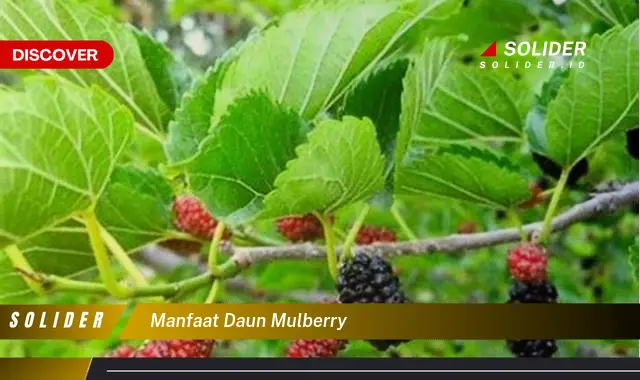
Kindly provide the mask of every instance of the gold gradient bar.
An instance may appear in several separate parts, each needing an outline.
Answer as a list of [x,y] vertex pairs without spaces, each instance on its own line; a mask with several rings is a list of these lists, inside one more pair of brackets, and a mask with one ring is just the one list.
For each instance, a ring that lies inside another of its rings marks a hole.
[[11,380],[26,379],[30,380],[34,379],[61,380],[84,380],[88,371],[91,362],[91,358],[75,358],[71,359],[49,358],[0,358],[0,371],[2,371],[1,378]]
[[[290,304],[229,304],[197,305],[175,304],[165,305],[146,304],[137,306],[120,338],[125,339],[323,339],[331,338],[344,339],[541,339],[549,338],[564,339],[640,339],[640,304],[431,304],[316,304],[312,305]],[[278,325],[283,312],[289,317],[307,317],[322,323],[309,325],[274,326],[274,314]],[[217,328],[212,324],[217,314]],[[345,321],[340,329],[340,319]],[[243,327],[239,325],[240,321],[245,322]]]
[[125,308],[125,304],[120,305],[0,305],[0,339],[105,339],[109,337]]

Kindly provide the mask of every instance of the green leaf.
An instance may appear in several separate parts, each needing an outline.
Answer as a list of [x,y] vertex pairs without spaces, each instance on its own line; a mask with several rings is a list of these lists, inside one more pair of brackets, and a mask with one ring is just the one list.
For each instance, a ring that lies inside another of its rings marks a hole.
[[265,197],[265,211],[262,217],[277,217],[286,215],[301,214],[314,211],[329,214],[351,203],[367,199],[376,193],[383,185],[384,158],[376,139],[375,128],[369,118],[361,119],[347,116],[341,121],[327,119],[320,122],[308,136],[308,142],[296,148],[297,158],[289,162],[285,171],[275,179],[275,190]]
[[141,54],[144,60],[146,67],[150,74],[154,82],[159,95],[163,100],[172,110],[176,108],[183,94],[192,85],[192,79],[189,69],[182,60],[178,59],[168,48],[144,31],[131,27],[130,29],[137,39]]
[[629,247],[629,262],[633,275],[636,285],[638,285],[639,269],[639,263],[640,249],[638,237],[637,236],[633,245]]
[[569,69],[557,68],[553,73],[549,80],[543,84],[540,94],[536,96],[534,107],[529,112],[526,120],[525,131],[527,138],[532,150],[538,152],[544,152],[546,144],[545,127],[545,123],[548,106],[557,95],[560,88],[570,73]]
[[243,47],[248,45],[256,37],[255,32],[244,42],[240,43],[227,51],[184,96],[168,128],[169,132],[165,146],[165,150],[170,162],[174,164],[183,163],[196,155],[200,144],[208,134],[211,128],[216,123],[212,120],[215,100],[219,94],[215,93],[220,87],[222,78],[231,64],[238,56]]
[[549,104],[546,124],[543,138],[538,138],[545,149],[544,153],[560,165],[569,167],[593,151],[599,144],[612,135],[637,125],[638,121],[638,21],[626,28],[616,27],[604,34],[595,36],[587,46],[584,58],[584,68],[574,68],[559,90],[555,99]]
[[349,115],[362,118],[366,117],[373,121],[376,128],[378,142],[384,152],[386,160],[386,167],[385,172],[388,176],[392,170],[396,138],[398,132],[401,107],[401,99],[404,79],[409,63],[405,60],[395,62],[389,66],[375,71],[372,75],[361,83],[350,93],[346,97],[340,111],[340,115]]
[[6,0],[0,3],[0,38],[8,40],[104,40],[112,46],[115,52],[114,60],[110,66],[103,70],[48,70],[43,73],[57,77],[63,77],[83,86],[97,84],[128,106],[136,118],[143,127],[155,133],[162,133],[172,115],[169,107],[160,97],[143,58],[136,38],[128,27],[117,23],[110,17],[98,13],[90,6],[84,5],[72,0]]
[[436,151],[415,151],[405,157],[404,163],[396,170],[396,181],[395,190],[397,195],[409,195],[426,197],[433,196],[456,199],[490,207],[502,209],[511,207],[529,198],[528,184],[517,168],[507,157],[499,156],[488,150],[472,146],[452,145]]
[[223,86],[226,102],[216,101],[215,115],[221,115],[233,99],[247,93],[253,89],[264,89],[278,102],[295,110],[306,119],[313,119],[322,111],[327,109],[349,89],[362,78],[380,61],[391,54],[405,35],[423,18],[450,13],[457,3],[452,0],[375,1],[359,1],[338,2],[312,6],[285,15],[278,25],[267,29],[262,37],[245,51],[225,76]]
[[117,240],[127,251],[139,249],[152,242],[165,239],[169,231],[173,230],[173,218],[171,209],[174,197],[173,190],[157,170],[126,165],[118,167],[114,172],[111,180],[99,202],[96,210],[99,221]]
[[295,147],[304,141],[305,134],[308,130],[306,123],[294,112],[277,105],[265,93],[253,93],[237,100],[203,143],[199,155],[186,167],[189,183],[192,190],[207,206],[215,217],[232,225],[238,224],[251,220],[262,210],[264,197],[275,188],[273,184],[276,178],[285,168],[287,162],[295,157]]
[[0,211],[0,247],[22,241],[64,220],[96,203],[107,183],[132,134],[134,121],[127,109],[97,87],[84,89],[65,81],[34,77],[25,81],[25,92],[18,92],[7,89],[0,91],[0,115],[3,121],[0,125]]
[[[172,190],[159,173],[152,169],[145,169],[127,165],[117,167],[97,206],[96,210],[100,223],[111,233],[127,252],[133,253],[150,243],[168,239],[173,232],[171,206],[173,199]],[[50,274],[77,279],[90,278],[97,273],[95,262],[86,230],[83,224],[74,220],[70,220],[51,228],[18,245],[36,272]],[[19,273],[15,272],[9,259],[4,254],[0,254],[0,302],[31,292]]]
[[489,71],[463,65],[453,60],[453,55],[459,42],[453,38],[426,40],[421,52],[416,57],[405,78],[396,157],[396,161],[401,161],[405,154],[421,149],[428,145],[468,141],[484,142],[517,141],[521,139],[525,116],[532,97],[528,87],[510,76],[496,71]]
[[486,48],[494,41],[511,40],[527,31],[527,28],[540,22],[528,8],[525,1],[503,0],[472,0],[457,13],[447,19],[430,22],[426,34],[433,37],[440,36],[448,36],[462,34],[468,35],[468,40],[463,44],[465,48],[479,47]]
[[578,10],[588,17],[593,19],[600,20],[611,26],[618,25],[626,26],[630,24],[638,18],[638,4],[636,1],[624,0],[582,0],[578,1],[573,1],[569,3],[571,8]]

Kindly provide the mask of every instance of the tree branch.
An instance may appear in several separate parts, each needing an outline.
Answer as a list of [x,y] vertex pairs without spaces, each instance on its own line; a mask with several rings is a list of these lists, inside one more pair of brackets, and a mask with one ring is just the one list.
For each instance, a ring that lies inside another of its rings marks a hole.
[[[520,232],[516,227],[495,231],[471,234],[449,236],[440,238],[392,243],[379,243],[366,246],[360,246],[354,247],[355,252],[377,253],[387,256],[415,255],[439,252],[448,253],[461,253],[462,251],[498,245],[517,241],[521,239]],[[638,203],[639,191],[638,181],[621,186],[613,191],[593,194],[591,199],[576,205],[560,215],[553,219],[551,231],[555,232],[565,229],[575,223],[581,222],[603,213],[611,213],[624,206]],[[254,264],[283,259],[324,259],[326,255],[324,247],[310,243],[271,247],[234,247],[228,244],[221,247],[221,251],[225,253],[238,263],[240,268],[244,268]],[[522,226],[528,237],[540,232],[543,223],[538,222]]]
[[[257,300],[266,301],[272,301],[284,299],[290,299],[294,301],[305,303],[322,303],[335,298],[335,296],[328,292],[307,290],[301,290],[282,292],[265,291],[258,288],[252,281],[242,278],[237,277],[228,279],[224,283],[225,289],[228,291],[245,294]],[[159,272],[167,272],[183,265],[195,265],[202,274],[208,271],[207,264],[201,261],[200,262],[188,259],[162,247],[156,246],[149,246],[140,252],[140,259],[146,263],[152,269]]]

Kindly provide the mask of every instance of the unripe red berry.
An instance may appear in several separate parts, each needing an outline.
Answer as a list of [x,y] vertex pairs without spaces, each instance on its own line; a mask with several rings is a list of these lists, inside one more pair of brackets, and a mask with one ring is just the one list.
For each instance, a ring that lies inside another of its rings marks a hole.
[[286,351],[286,357],[291,358],[304,358],[315,357],[328,358],[337,356],[338,352],[344,348],[347,342],[343,340],[327,339],[323,340],[297,340],[291,343],[291,344]]
[[[201,201],[191,195],[181,195],[176,198],[173,207],[175,222],[176,227],[182,231],[199,238],[208,240],[212,238],[216,227],[218,223],[204,206]],[[230,234],[225,231],[225,238],[229,238]]]
[[106,357],[117,358],[129,358],[134,356],[136,351],[133,347],[127,344],[123,344],[118,347],[114,350],[106,355],[104,356]]
[[542,246],[532,243],[523,243],[509,250],[507,261],[510,274],[513,279],[523,282],[538,282],[543,281],[547,278],[548,258],[545,250]]
[[364,226],[359,230],[356,240],[358,245],[367,245],[372,244],[378,242],[396,242],[396,236],[395,232],[391,230],[384,227]]
[[281,235],[291,242],[306,242],[321,239],[324,235],[322,224],[320,222],[314,215],[309,213],[302,216],[294,216],[282,218],[277,221],[277,227]]
[[149,342],[136,353],[135,357],[150,358],[205,358],[210,357],[213,350],[214,340],[156,340]]

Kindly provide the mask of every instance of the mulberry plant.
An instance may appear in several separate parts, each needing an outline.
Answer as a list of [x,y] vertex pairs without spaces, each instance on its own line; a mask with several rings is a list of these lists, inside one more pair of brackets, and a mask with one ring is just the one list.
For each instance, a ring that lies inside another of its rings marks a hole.
[[[637,216],[615,212],[638,204],[637,141],[638,127],[638,27],[636,2],[630,2],[609,18],[596,10],[578,18],[569,6],[508,1],[509,12],[492,12],[498,1],[405,0],[274,2],[236,16],[255,27],[204,70],[193,70],[180,56],[186,49],[170,49],[151,34],[122,23],[87,2],[76,0],[9,0],[0,2],[0,34],[6,40],[104,40],[115,49],[113,62],[105,69],[29,71],[28,75],[1,74],[11,79],[0,87],[0,300],[7,303],[68,301],[67,294],[79,295],[79,302],[207,303],[315,301],[319,292],[346,304],[361,303],[394,305],[423,302],[502,302],[510,285],[509,303],[556,303],[572,281],[580,283],[579,261],[593,255],[599,299],[614,300],[605,282],[614,276],[621,289],[615,301],[636,302]],[[307,357],[390,353],[420,356],[457,355],[438,343],[371,338],[361,341],[295,339],[288,347],[270,342],[229,343],[230,348],[216,347],[216,355],[234,355],[244,347],[262,344],[250,354]],[[583,55],[562,58],[562,65],[546,56],[512,57],[504,68],[504,41],[537,41],[569,34],[587,42]],[[153,340],[137,348],[125,345],[103,355],[114,357],[210,357],[215,346],[212,340]],[[570,350],[571,343],[548,340],[510,340],[502,350],[521,357],[545,357]],[[589,195],[589,189],[613,178],[620,184],[606,191]],[[520,240],[504,257],[493,248]],[[178,1],[168,4],[177,14],[192,6]],[[528,58],[537,62],[529,69],[510,61]],[[587,303],[591,293],[575,291],[574,298]],[[481,55],[490,40],[497,56]],[[277,22],[266,22],[264,12],[273,12]],[[230,30],[209,25],[202,30]]]

